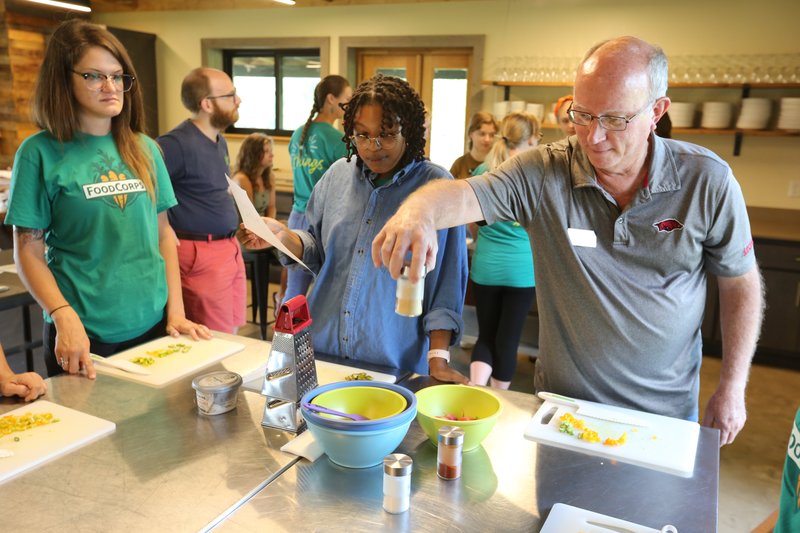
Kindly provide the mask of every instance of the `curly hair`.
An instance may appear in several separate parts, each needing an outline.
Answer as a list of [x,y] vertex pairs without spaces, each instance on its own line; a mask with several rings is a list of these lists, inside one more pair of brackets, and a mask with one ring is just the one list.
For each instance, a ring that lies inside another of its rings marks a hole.
[[401,168],[413,161],[420,161],[424,159],[425,107],[417,92],[404,80],[400,78],[379,74],[361,83],[356,89],[350,101],[344,105],[344,141],[347,148],[347,160],[350,161],[353,155],[357,156],[357,164],[362,168],[363,162],[359,156],[353,139],[355,116],[362,106],[372,104],[380,105],[383,113],[383,131],[389,131],[399,122],[402,135],[406,143],[406,147],[397,167]]
[[[266,143],[273,144],[273,139],[265,134],[259,133],[251,133],[243,142],[239,150],[237,161],[237,171],[246,175],[255,189],[258,176],[256,173],[264,156],[264,148]],[[268,166],[261,175],[265,188],[270,190],[271,186],[270,178],[272,167]]]

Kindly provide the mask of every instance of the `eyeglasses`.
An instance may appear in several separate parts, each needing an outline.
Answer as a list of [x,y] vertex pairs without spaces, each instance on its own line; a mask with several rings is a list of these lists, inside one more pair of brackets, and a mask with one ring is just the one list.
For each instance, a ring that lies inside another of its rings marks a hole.
[[236,89],[232,92],[227,94],[212,96],[207,96],[206,99],[211,99],[211,100],[215,99],[228,98],[236,98],[237,94]]
[[597,120],[601,127],[610,131],[622,131],[626,130],[628,124],[636,117],[645,111],[645,110],[653,104],[648,103],[645,107],[633,115],[629,117],[614,116],[610,115],[596,116],[586,112],[577,111],[573,110],[572,106],[567,110],[567,114],[571,122],[580,126],[589,126],[593,120]]
[[84,79],[87,88],[92,91],[100,91],[107,81],[111,81],[114,88],[118,91],[126,92],[130,90],[135,80],[134,76],[127,74],[112,74],[108,75],[95,72],[85,72],[83,73],[73,70],[74,73],[80,76]]
[[394,133],[382,133],[376,137],[370,137],[364,134],[355,134],[351,136],[351,138],[358,148],[368,148],[374,141],[376,149],[380,150],[382,148],[391,149],[396,145],[398,140],[401,135],[401,131]]

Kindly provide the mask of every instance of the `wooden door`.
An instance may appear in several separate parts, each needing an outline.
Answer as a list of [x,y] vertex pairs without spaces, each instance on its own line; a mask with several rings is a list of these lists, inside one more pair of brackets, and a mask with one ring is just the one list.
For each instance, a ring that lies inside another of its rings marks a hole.
[[388,51],[367,51],[359,53],[358,84],[379,73],[399,77],[408,81],[410,85],[419,91],[420,84],[421,58],[420,54]]
[[[429,139],[425,149],[426,156],[431,157],[432,150],[437,158],[436,162],[448,167],[454,159],[463,153],[464,135],[468,118],[469,72],[472,56],[471,49],[371,49],[360,51],[357,56],[357,77],[359,83],[379,73],[404,78],[418,92],[429,113],[428,119],[430,124]],[[456,81],[455,86],[447,81]]]

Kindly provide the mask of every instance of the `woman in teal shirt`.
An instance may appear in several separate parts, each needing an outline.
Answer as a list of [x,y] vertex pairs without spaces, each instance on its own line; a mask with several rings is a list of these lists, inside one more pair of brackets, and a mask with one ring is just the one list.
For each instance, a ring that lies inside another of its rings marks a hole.
[[[302,128],[298,128],[292,136],[289,146],[294,186],[294,200],[288,223],[289,228],[295,230],[306,230],[308,226],[305,215],[306,207],[313,188],[332,164],[337,160],[348,155],[342,132],[334,127],[334,123],[345,115],[342,106],[349,101],[353,93],[349,83],[343,76],[329,75],[322,79],[315,88],[313,106],[307,121]],[[287,300],[299,294],[306,294],[312,279],[310,274],[300,270],[289,270],[286,274],[285,295],[276,298],[276,310],[280,300]]]
[[[516,222],[498,222],[478,229],[476,243],[471,265],[470,279],[473,283],[479,329],[479,336],[473,349],[470,370],[471,382],[478,385],[490,385],[497,388],[508,389],[516,368],[517,350],[525,319],[535,297],[534,269],[528,233]],[[503,162],[519,153],[537,146],[541,137],[539,123],[535,116],[525,113],[511,113],[502,120],[499,131],[500,138],[496,141],[483,164],[475,169],[473,176],[498,168]]]

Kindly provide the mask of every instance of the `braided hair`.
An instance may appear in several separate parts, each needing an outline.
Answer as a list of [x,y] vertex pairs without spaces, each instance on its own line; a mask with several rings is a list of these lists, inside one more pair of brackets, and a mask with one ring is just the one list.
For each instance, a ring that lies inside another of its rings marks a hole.
[[[355,116],[362,106],[372,104],[381,105],[383,121],[382,127],[384,131],[390,130],[399,122],[402,135],[406,143],[406,148],[398,164],[400,169],[412,161],[420,161],[424,159],[425,107],[417,92],[404,79],[378,74],[372,78],[361,83],[356,89],[350,101],[343,106],[345,111],[343,122],[344,126],[344,141],[347,148],[347,161],[349,162],[353,155],[357,155],[357,150],[353,140]],[[359,156],[357,164],[362,167],[363,163]]]
[[304,125],[298,145],[298,151],[302,152],[303,146],[306,139],[309,127],[315,116],[322,110],[328,94],[338,97],[350,85],[346,78],[338,75],[328,75],[319,82],[315,88],[313,105],[308,118]]

